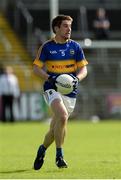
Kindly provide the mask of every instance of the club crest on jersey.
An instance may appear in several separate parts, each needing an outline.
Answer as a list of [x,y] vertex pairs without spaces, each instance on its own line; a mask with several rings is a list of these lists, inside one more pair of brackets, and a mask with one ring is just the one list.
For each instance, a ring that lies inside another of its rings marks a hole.
[[70,49],[70,55],[74,55],[75,53],[76,52],[72,49]]

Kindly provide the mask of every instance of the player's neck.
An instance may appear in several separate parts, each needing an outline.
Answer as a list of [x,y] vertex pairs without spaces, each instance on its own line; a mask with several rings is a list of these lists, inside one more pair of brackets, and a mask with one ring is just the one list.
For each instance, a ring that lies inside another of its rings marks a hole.
[[59,36],[55,36],[54,39],[55,42],[58,43],[62,44],[68,42],[68,39],[65,39]]

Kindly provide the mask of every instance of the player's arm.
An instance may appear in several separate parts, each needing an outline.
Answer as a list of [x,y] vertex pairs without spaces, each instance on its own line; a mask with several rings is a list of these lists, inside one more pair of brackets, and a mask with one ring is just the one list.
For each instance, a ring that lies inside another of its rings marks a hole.
[[75,91],[77,89],[78,85],[78,83],[84,79],[87,75],[87,67],[85,66],[81,66],[83,67],[80,67],[76,76],[76,77],[71,76],[74,78],[74,82],[73,80],[74,84],[73,87]]
[[47,59],[46,54],[46,50],[44,46],[43,44],[42,47],[41,45],[37,53],[35,60],[33,62],[33,69],[34,73],[38,76],[43,80],[44,80],[44,81],[48,79],[49,75],[47,73],[44,69],[43,66],[44,68],[45,60]]
[[38,66],[34,64],[33,67],[33,69],[34,73],[42,79],[44,80],[48,80],[49,75],[48,75],[46,71],[45,71],[41,68]]
[[46,55],[45,49],[41,47],[40,48],[36,57],[36,58],[33,63],[33,69],[34,73],[38,76],[44,81],[46,81],[46,80],[50,82],[51,84],[55,84],[56,78],[55,76],[50,76],[44,69],[44,67],[45,63],[44,63],[47,58]]
[[88,67],[84,66],[80,68],[77,74],[77,79],[78,77],[79,81],[82,81],[87,75],[87,68]]
[[43,70],[43,69],[36,65],[33,65],[33,69],[34,73],[38,76],[44,81],[46,81],[46,80],[50,82],[50,83],[54,85],[56,81],[56,76],[52,76],[48,75],[46,71]]
[[76,58],[77,62],[77,66],[78,70],[77,75],[76,75],[80,82],[81,81],[87,76],[87,65],[88,63],[86,59],[83,51],[80,45],[81,44],[76,44],[78,45],[77,50],[77,60]]

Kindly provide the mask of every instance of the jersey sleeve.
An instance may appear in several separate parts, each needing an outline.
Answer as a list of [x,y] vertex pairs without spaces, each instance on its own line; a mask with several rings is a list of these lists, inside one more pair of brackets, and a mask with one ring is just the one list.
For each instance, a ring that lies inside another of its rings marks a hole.
[[80,45],[78,43],[77,50],[77,56],[76,57],[77,65],[78,69],[80,67],[82,67],[88,64],[88,62],[85,57],[84,53]]
[[39,66],[41,68],[42,68],[46,59],[46,51],[44,46],[42,45],[39,49],[36,56],[35,61],[34,59],[33,64]]

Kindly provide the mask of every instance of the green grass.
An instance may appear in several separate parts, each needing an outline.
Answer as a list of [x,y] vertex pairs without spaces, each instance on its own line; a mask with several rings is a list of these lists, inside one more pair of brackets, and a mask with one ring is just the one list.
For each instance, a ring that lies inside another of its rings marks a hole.
[[121,179],[121,121],[102,121],[98,123],[94,123],[87,121],[72,121],[68,123],[68,130],[64,146],[64,152],[65,158],[68,163],[69,167],[66,169],[58,169],[55,165],[55,143],[47,150],[45,162],[41,170],[35,171],[31,168],[35,157],[38,146],[43,140],[45,132],[47,131],[49,126],[47,123],[32,122],[9,124],[11,123],[4,124],[0,123],[0,178],[15,179],[75,179],[79,178],[80,179]]

